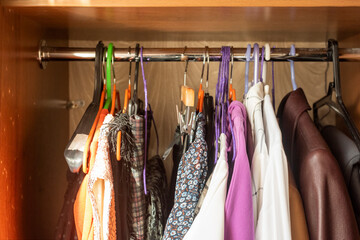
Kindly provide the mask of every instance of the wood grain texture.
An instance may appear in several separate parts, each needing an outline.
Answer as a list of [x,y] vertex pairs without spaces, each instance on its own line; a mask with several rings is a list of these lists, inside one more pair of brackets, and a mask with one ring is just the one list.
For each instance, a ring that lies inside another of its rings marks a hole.
[[59,101],[68,99],[68,63],[58,63],[51,66],[45,71],[40,69],[35,59],[39,39],[43,37],[55,38],[59,40],[49,40],[55,44],[63,44],[67,40],[66,33],[49,33],[36,23],[17,14],[11,9],[0,7],[0,89],[1,93],[0,104],[0,239],[52,239],[59,214],[66,185],[66,166],[63,154],[63,150],[68,138],[68,111],[58,108]]
[[[358,129],[360,129],[360,83],[360,63],[340,63],[340,70],[341,78],[342,92],[343,100],[352,118]],[[360,33],[359,35],[349,38],[339,43],[339,47],[348,47],[360,44]],[[345,124],[340,116],[337,120],[337,125],[341,127],[345,132],[347,128]]]
[[315,7],[326,6],[331,7],[356,6],[360,6],[360,2],[355,0],[297,0],[293,1],[285,0],[256,0],[258,1],[250,0],[201,0],[197,1],[189,0],[179,0],[175,1],[159,0],[150,1],[146,0],[129,1],[119,0],[108,0],[104,1],[94,0],[2,0],[2,3],[6,6],[22,6],[31,7],[36,6],[71,7],[148,7],[249,7],[255,6],[264,7],[272,6],[283,7]]
[[108,7],[85,8],[67,7],[56,8],[51,7],[15,8],[24,16],[30,17],[43,26],[55,29],[67,29],[73,32],[73,40],[98,40],[100,35],[102,40],[151,41],[168,40],[196,41],[243,41],[298,42],[318,42],[325,41],[329,38],[344,39],[360,33],[360,7],[318,7],[314,8],[300,7],[183,7],[176,8],[172,7],[118,7],[114,8]]

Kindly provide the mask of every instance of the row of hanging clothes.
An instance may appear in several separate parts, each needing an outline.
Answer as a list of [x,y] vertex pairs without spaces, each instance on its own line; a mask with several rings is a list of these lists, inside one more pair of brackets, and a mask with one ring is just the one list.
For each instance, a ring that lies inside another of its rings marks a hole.
[[[290,60],[292,91],[284,97],[275,114],[274,89],[274,71],[272,71],[272,90],[266,82],[266,69],[271,50],[268,44],[260,49],[258,44],[247,46],[245,72],[245,90],[242,101],[237,100],[235,90],[232,85],[233,57],[232,47],[222,47],[215,97],[208,93],[209,53],[206,46],[204,53],[200,85],[196,98],[194,90],[186,85],[188,61],[184,55],[186,64],[181,94],[181,107],[176,106],[178,124],[173,139],[160,158],[159,153],[159,137],[157,136],[157,155],[149,159],[148,152],[151,125],[157,131],[151,107],[147,99],[147,84],[143,64],[143,49],[136,45],[134,85],[131,85],[131,61],[129,75],[129,84],[126,90],[124,103],[121,108],[119,94],[115,87],[114,48],[111,43],[106,47],[100,41],[96,48],[95,71],[95,89],[93,99],[70,140],[65,152],[65,157],[69,166],[68,177],[68,186],[56,231],[56,239],[261,239],[359,239],[360,215],[360,136],[341,99],[339,65],[337,41],[329,40],[329,52],[334,64],[334,81],[329,84],[328,94],[314,104],[314,122],[308,114],[310,108],[303,90],[296,85],[294,63]],[[345,120],[351,137],[333,126],[322,126],[318,111],[325,104]],[[173,164],[172,174],[168,185],[163,161],[172,153]],[[145,97],[144,102],[137,97],[139,68],[142,72]],[[254,79],[249,80],[249,62],[254,61]],[[293,44],[289,56],[295,56],[296,50]],[[207,73],[204,89],[203,80],[205,69]],[[336,101],[331,100],[335,91]]]

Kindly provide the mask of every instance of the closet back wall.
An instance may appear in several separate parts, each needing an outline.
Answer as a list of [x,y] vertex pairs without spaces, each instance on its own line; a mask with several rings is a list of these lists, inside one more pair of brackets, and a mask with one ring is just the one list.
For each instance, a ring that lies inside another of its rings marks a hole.
[[66,185],[66,166],[63,155],[63,149],[67,142],[69,125],[68,120],[68,111],[60,107],[68,98],[68,62],[51,63],[46,71],[40,69],[36,59],[37,49],[39,40],[44,38],[55,45],[67,45],[67,31],[50,31],[33,21],[16,13],[13,9],[0,7],[0,145],[0,239],[52,239],[62,203]]
[[[180,105],[180,87],[183,82],[185,63],[175,62],[158,63],[154,62],[144,63],[145,75],[147,80],[148,92],[148,99],[153,110],[156,123],[160,137],[160,144],[159,153],[161,156],[172,140],[177,123],[176,116],[176,104]],[[310,104],[324,96],[327,89],[325,86],[325,76],[327,67],[327,63],[311,63],[295,62],[296,81],[299,87],[303,88]],[[86,102],[85,107],[89,104],[92,98],[93,90],[94,66],[94,62],[71,62],[69,65],[70,99],[82,99]],[[238,47],[246,47],[247,42],[192,41],[168,41],[159,39],[159,41],[140,41],[140,46],[157,48],[166,47],[203,47],[207,46],[212,47],[220,47],[224,45]],[[290,75],[290,63],[275,63],[275,85],[276,109],[281,100],[286,94],[292,90]],[[128,83],[129,63],[120,62],[115,64],[116,71],[117,89],[120,90],[121,102],[123,103],[124,93]],[[245,63],[234,62],[233,85],[236,90],[237,99],[241,101],[244,91]],[[202,64],[201,62],[189,62],[187,80],[188,85],[195,89],[195,95],[198,92],[200,80]],[[218,75],[219,62],[212,62],[210,65],[209,88],[211,95],[214,96]],[[74,131],[86,108],[75,109],[70,111],[70,135]],[[96,47],[96,41],[73,40],[71,31],[69,45],[72,47]],[[312,48],[321,47],[326,47],[326,42],[296,42],[296,47],[308,47]],[[156,141],[154,129],[152,127],[149,151],[149,157],[156,155]],[[136,43],[135,41],[113,41],[115,47],[123,48],[134,47]],[[165,163],[168,178],[170,177],[172,166],[172,158],[169,156]],[[144,100],[143,82],[140,70],[139,81],[139,96]],[[270,46],[283,47],[289,47],[293,42],[272,42]],[[268,63],[267,81],[271,86],[271,63]],[[330,62],[327,74],[328,81],[332,81],[332,66]],[[253,66],[251,63],[250,68],[250,80],[253,76]],[[132,83],[134,78],[134,63],[132,69]],[[335,119],[330,116],[327,120]],[[76,36],[82,33],[76,32]],[[265,43],[259,42],[260,46]],[[106,46],[109,42],[105,41]]]

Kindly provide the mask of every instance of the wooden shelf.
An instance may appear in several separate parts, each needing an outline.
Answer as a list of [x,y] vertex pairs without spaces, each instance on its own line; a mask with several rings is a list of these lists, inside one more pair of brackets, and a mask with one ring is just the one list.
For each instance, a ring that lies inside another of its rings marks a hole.
[[15,9],[23,16],[31,18],[43,26],[50,29],[67,29],[70,33],[71,38],[79,40],[94,40],[101,39],[105,40],[164,41],[176,40],[193,41],[265,41],[322,42],[329,38],[334,38],[342,40],[360,33],[360,7],[320,7],[316,8],[294,7],[182,7],[175,8],[169,7],[113,7],[91,8],[81,7],[77,8],[69,7],[21,7]]
[[189,0],[174,1],[168,0],[158,0],[154,1],[144,0],[129,1],[119,0],[109,0],[105,1],[97,0],[1,0],[2,4],[5,6],[30,7],[48,7],[46,6],[55,7],[360,7],[360,1],[356,0],[266,0],[197,0],[199,1]]

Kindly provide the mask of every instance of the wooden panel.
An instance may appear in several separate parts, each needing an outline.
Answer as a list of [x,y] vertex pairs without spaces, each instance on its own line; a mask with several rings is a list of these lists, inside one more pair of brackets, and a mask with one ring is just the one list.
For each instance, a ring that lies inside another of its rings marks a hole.
[[56,41],[50,40],[55,44],[63,44],[67,41],[65,33],[49,33],[52,37],[38,25],[32,21],[20,16],[11,9],[0,7],[0,27],[0,89],[1,93],[0,104],[0,239],[52,239],[60,209],[66,185],[66,165],[63,156],[63,150],[68,138],[68,112],[64,109],[57,108],[58,101],[68,99],[68,63],[63,63],[54,64],[45,71],[41,70],[35,60],[39,39],[46,37],[60,39]]
[[41,7],[37,8],[16,8],[22,15],[30,17],[48,28],[67,29],[72,32],[73,40],[96,40],[101,39],[105,40],[150,41],[156,41],[160,39],[191,41],[291,41],[318,42],[325,41],[329,38],[344,39],[360,33],[360,7],[334,8],[329,7],[309,8],[281,7],[225,7],[157,8],[131,8],[127,7],[121,8],[70,8],[66,7],[60,8]]
[[[360,69],[360,63],[341,63],[340,66],[342,93],[344,102],[348,110],[358,129],[360,129]],[[343,41],[339,42],[339,47],[348,47],[356,45],[360,43],[360,33],[359,35],[349,38]],[[337,124],[344,130],[346,129],[346,126],[341,117],[339,117]]]
[[2,0],[3,4],[9,6],[41,6],[76,7],[80,6],[93,7],[210,7],[208,6],[215,7],[237,7],[256,6],[265,7],[269,6],[288,7],[290,6],[303,7],[336,6],[336,7],[351,6],[360,6],[360,2],[355,0],[296,0],[292,1],[286,0],[213,0],[197,0],[199,1],[189,0],[174,1],[162,0],[151,1],[145,0],[130,1],[118,0],[109,0],[105,1],[93,0]]

